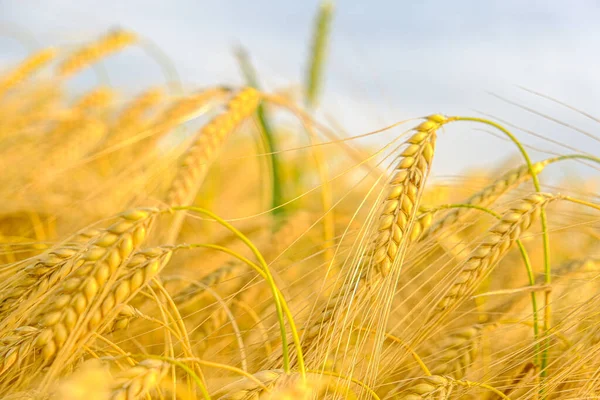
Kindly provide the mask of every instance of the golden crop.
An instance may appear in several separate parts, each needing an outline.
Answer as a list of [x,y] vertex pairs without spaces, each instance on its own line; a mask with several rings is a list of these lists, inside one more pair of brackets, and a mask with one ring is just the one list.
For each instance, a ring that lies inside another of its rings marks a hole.
[[[137,42],[136,34],[116,30],[70,53],[59,47],[40,51],[0,75],[0,398],[13,399],[462,399],[579,399],[600,397],[600,336],[598,311],[598,200],[588,184],[567,183],[559,190],[547,184],[545,171],[574,161],[595,165],[600,159],[590,154],[570,154],[532,161],[517,136],[498,123],[482,118],[436,114],[381,130],[395,130],[397,139],[377,150],[362,147],[314,117],[332,8],[324,6],[318,19],[305,94],[269,93],[258,88],[247,59],[240,58],[249,87],[214,87],[177,94],[167,88],[151,88],[130,99],[103,83],[73,100],[65,85],[73,74],[93,70],[96,61]],[[432,183],[428,178],[435,161],[437,135],[468,124],[493,129],[513,142],[521,160],[508,168],[465,176],[460,182]],[[274,123],[281,114],[296,122]]]

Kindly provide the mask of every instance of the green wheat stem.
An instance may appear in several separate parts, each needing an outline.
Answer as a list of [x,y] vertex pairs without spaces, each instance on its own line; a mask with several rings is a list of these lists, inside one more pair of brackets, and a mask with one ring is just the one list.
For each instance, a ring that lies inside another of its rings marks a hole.
[[[277,217],[285,212],[285,208],[280,206],[283,202],[283,198],[281,182],[280,165],[279,157],[276,150],[276,142],[274,132],[269,121],[263,102],[261,101],[256,111],[257,121],[266,147],[266,151],[269,155],[272,178],[272,197],[271,206],[273,215]],[[258,80],[256,71],[246,51],[240,46],[235,52],[237,60],[246,81],[247,85],[260,90],[260,86]]]
[[332,1],[323,1],[320,6],[317,15],[313,34],[313,38],[309,61],[309,65],[307,73],[305,86],[306,98],[306,105],[309,109],[316,107],[319,93],[321,89],[322,84],[324,67],[330,32],[331,22],[333,16],[334,6]]
[[298,365],[302,379],[306,381],[306,373],[300,340],[295,323],[290,310],[275,282],[267,263],[261,253],[251,241],[241,232],[226,221],[212,212],[203,208],[192,206],[178,206],[170,209],[174,211],[190,211],[207,216],[229,230],[243,242],[250,250],[254,255],[262,268],[258,268],[257,272],[263,276],[267,282],[272,292],[274,300],[280,329],[282,344],[284,371],[288,374],[291,370],[290,365],[288,345],[284,319],[284,312],[287,317],[295,347],[297,351]]
[[[502,216],[496,212],[488,208],[482,206],[464,203],[459,203],[457,204],[445,204],[434,208],[432,211],[443,210],[441,209],[464,208],[475,209],[486,213],[501,221]],[[535,278],[533,268],[529,257],[525,247],[520,239],[516,239],[516,243],[519,249],[523,262],[525,266],[530,286],[535,286]],[[539,334],[538,319],[539,321],[537,302],[535,295],[532,291],[531,296],[534,341],[536,348],[536,358],[539,358],[539,344],[538,342]]]
[[[452,121],[464,121],[481,123],[496,128],[509,137],[512,142],[517,146],[525,161],[528,167],[532,180],[536,192],[541,192],[541,188],[537,174],[534,169],[529,155],[519,140],[509,131],[501,125],[490,120],[482,118],[457,116],[448,118]],[[548,332],[550,328],[551,319],[550,298],[550,292],[546,291],[544,298],[544,321],[543,328],[545,339],[542,347],[541,368],[540,375],[542,379],[547,376],[548,354],[549,343]],[[546,209],[542,208],[540,215],[542,230],[545,282],[548,286],[551,284],[550,246]],[[542,388],[542,399],[544,397]]]

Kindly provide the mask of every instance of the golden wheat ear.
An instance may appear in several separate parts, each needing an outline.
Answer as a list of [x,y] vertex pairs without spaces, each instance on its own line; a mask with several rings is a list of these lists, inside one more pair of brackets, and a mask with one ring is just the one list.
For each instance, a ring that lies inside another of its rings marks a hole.
[[91,43],[82,47],[71,54],[60,63],[57,68],[57,75],[62,78],[68,77],[90,66],[94,63],[106,56],[118,51],[137,41],[138,37],[133,33],[125,30],[117,29],[110,32]]
[[466,296],[474,290],[482,277],[488,274],[500,259],[504,256],[511,246],[531,225],[539,216],[543,207],[559,197],[546,193],[535,193],[524,198],[503,215],[501,221],[489,230],[482,242],[461,265],[458,275],[452,283],[450,288],[439,302],[436,309],[438,314],[444,312],[466,298]]
[[[166,196],[166,202],[170,207],[191,205],[207,174],[211,164],[216,158],[221,147],[232,132],[241,124],[254,113],[260,101],[260,93],[252,88],[245,88],[232,98],[226,106],[226,111],[213,119],[198,132],[197,138],[184,155],[176,175]],[[183,213],[178,213],[172,222],[166,239],[166,243],[173,243],[178,235],[184,217]]]
[[388,275],[404,252],[409,240],[419,206],[420,199],[425,188],[425,182],[429,173],[435,150],[436,132],[448,120],[442,115],[432,115],[424,122],[415,128],[415,132],[406,142],[406,147],[400,155],[400,159],[392,175],[387,194],[381,207],[377,228],[378,234],[372,252],[373,256],[372,265],[377,272],[384,276]]

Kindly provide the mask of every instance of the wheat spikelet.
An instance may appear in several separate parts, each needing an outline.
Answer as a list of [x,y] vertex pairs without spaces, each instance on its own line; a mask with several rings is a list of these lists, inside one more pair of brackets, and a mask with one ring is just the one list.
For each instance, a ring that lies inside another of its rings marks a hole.
[[10,72],[2,77],[0,77],[0,98],[9,90],[14,87],[54,59],[56,52],[53,48],[48,48],[35,53],[22,62],[22,63]]
[[216,156],[216,152],[222,145],[230,133],[234,131],[244,120],[252,115],[258,105],[260,98],[259,92],[252,88],[246,88],[238,93],[227,105],[227,111],[215,118],[201,129],[196,140],[183,157],[182,163],[166,197],[166,201],[169,206],[187,205],[191,203],[207,172],[210,161]]
[[119,310],[117,315],[112,323],[109,327],[108,332],[113,332],[126,329],[134,318],[140,318],[150,320],[151,318],[142,312],[138,309],[128,304],[124,304]]
[[58,76],[63,77],[67,77],[76,73],[88,67],[92,64],[104,57],[112,53],[116,52],[138,40],[137,36],[130,32],[123,30],[114,30],[95,41],[83,47],[71,54],[58,65],[57,72]]
[[[129,319],[134,316],[142,316],[141,312],[130,306],[124,307],[128,302],[140,290],[159,274],[162,269],[169,261],[173,253],[178,247],[166,246],[147,249],[136,252],[130,259],[125,268],[125,274],[118,279],[111,287],[109,291],[104,298],[100,307],[94,311],[89,320],[88,327],[91,332],[101,326],[112,325],[113,329],[121,329],[127,326]],[[113,321],[119,314],[121,317]]]
[[41,331],[37,327],[25,326],[13,330],[11,335],[3,337],[0,341],[0,355],[1,353],[0,375],[1,375],[14,365],[19,365],[28,354],[30,350],[34,340]]
[[462,300],[470,291],[474,290],[479,278],[487,274],[503,256],[523,232],[527,230],[540,213],[542,208],[558,197],[545,193],[535,193],[525,198],[503,215],[502,219],[488,232],[482,242],[461,265],[458,275],[454,280],[450,288],[436,307],[437,312],[440,313]]
[[21,302],[25,301],[36,293],[44,293],[51,289],[55,284],[70,273],[75,267],[75,262],[77,255],[80,255],[82,251],[67,247],[52,250],[48,253],[38,257],[24,265],[23,269],[13,278],[8,281],[6,285],[2,285],[2,294],[0,297],[0,316],[4,316],[10,309],[15,307]]
[[134,400],[142,398],[146,394],[157,387],[168,370],[167,365],[161,361],[153,359],[147,359],[126,370],[120,372],[115,378],[109,400]]

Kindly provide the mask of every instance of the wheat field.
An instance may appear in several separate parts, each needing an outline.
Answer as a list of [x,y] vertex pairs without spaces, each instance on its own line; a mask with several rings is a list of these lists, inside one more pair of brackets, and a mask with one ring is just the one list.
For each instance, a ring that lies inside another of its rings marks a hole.
[[[130,97],[104,82],[99,62],[142,43],[134,31],[111,30],[76,47],[43,48],[0,73],[0,109],[0,399],[128,400],[141,399],[600,399],[600,319],[597,315],[600,268],[598,251],[600,203],[593,178],[579,177],[558,183],[547,174],[578,162],[594,174],[600,158],[581,150],[532,160],[519,135],[507,125],[480,116],[431,114],[351,137],[316,117],[333,9],[326,2],[317,13],[304,87],[273,92],[262,91],[245,51],[238,51],[238,61],[247,83],[244,87],[221,86],[176,90],[158,84]],[[508,162],[453,180],[430,180],[438,134],[451,135],[462,126],[491,130],[513,144],[516,156]],[[75,96],[68,83],[83,70],[97,74],[98,85]],[[359,145],[356,139],[387,132],[393,140],[375,145]],[[581,118],[592,117],[573,109]]]

